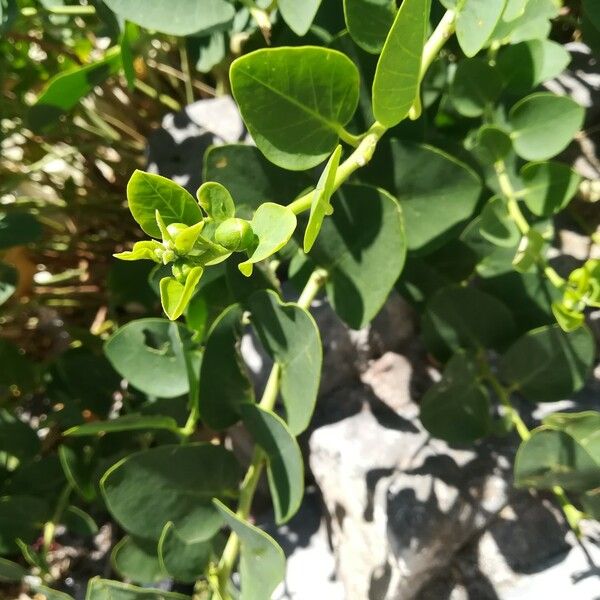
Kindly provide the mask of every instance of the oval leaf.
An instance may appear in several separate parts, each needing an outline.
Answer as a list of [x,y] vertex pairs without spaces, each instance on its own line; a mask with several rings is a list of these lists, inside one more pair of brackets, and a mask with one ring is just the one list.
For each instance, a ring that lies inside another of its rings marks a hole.
[[344,13],[346,25],[351,36],[356,43],[367,52],[379,54],[384,46],[385,41],[394,21],[396,10],[396,0],[344,0]]
[[459,44],[466,56],[472,57],[482,49],[491,36],[504,10],[506,0],[463,0],[459,5],[456,23],[456,33]]
[[195,291],[204,271],[202,267],[198,266],[192,268],[185,279],[185,283],[182,284],[173,277],[165,277],[160,280],[160,291],[161,303],[164,311],[170,320],[175,320],[182,315],[189,303]]
[[308,31],[313,22],[322,0],[304,0],[300,2],[296,0],[278,0],[277,5],[283,19],[296,35],[300,36],[304,36]]

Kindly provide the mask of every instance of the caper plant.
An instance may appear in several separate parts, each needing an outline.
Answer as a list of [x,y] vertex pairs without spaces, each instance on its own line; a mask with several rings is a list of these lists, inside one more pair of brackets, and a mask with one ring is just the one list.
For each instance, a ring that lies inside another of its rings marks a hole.
[[[303,45],[320,3],[243,3],[275,45],[243,53],[229,67],[229,87],[255,145],[230,144],[210,148],[204,158],[203,183],[195,196],[168,178],[136,170],[126,190],[130,213],[148,238],[115,255],[119,260],[156,262],[151,278],[167,318],[140,318],[123,325],[106,340],[104,354],[134,395],[115,418],[76,424],[65,431],[60,457],[69,481],[52,524],[58,521],[71,493],[101,500],[125,534],[112,553],[113,568],[124,578],[139,584],[169,578],[194,585],[197,598],[267,600],[284,578],[285,558],[280,546],[253,522],[253,498],[265,470],[277,524],[292,519],[302,502],[305,470],[296,437],[308,429],[317,398],[322,359],[320,334],[309,308],[322,291],[339,317],[351,328],[361,328],[372,320],[395,288],[421,312],[424,344],[444,374],[421,399],[421,421],[431,434],[453,444],[474,443],[487,436],[516,434],[522,439],[515,463],[515,485],[552,491],[577,535],[583,518],[600,516],[600,412],[553,413],[535,428],[523,401],[548,402],[566,398],[583,388],[595,360],[595,340],[585,322],[585,309],[600,306],[600,265],[590,258],[569,273],[559,273],[548,256],[555,233],[553,219],[577,193],[581,178],[567,165],[554,159],[583,127],[584,111],[574,100],[534,89],[566,68],[570,57],[561,46],[547,39],[557,8],[553,0],[408,0],[401,3],[343,0],[344,30],[313,45]],[[273,364],[261,395],[257,398],[240,350],[241,337],[251,327]],[[88,598],[185,597],[95,578],[89,584]],[[112,11],[143,27],[160,26],[152,19],[164,9],[135,13],[132,2],[106,0]],[[241,423],[255,444],[245,469],[229,447],[233,428]],[[141,432],[142,448],[103,455],[101,443]],[[301,37],[291,45],[277,45],[277,18]],[[295,302],[284,301],[279,280],[283,273],[298,296]],[[186,21],[173,20],[171,35],[187,35]],[[185,414],[174,415],[167,406],[185,397]],[[149,397],[151,409],[135,402],[136,393]],[[187,2],[174,3],[174,16]]]

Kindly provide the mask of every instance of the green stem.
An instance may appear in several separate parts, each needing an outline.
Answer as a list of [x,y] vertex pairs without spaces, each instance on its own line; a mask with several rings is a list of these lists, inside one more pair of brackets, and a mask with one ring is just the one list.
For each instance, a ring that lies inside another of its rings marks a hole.
[[163,104],[169,108],[174,111],[180,111],[182,108],[181,104],[174,99],[169,96],[164,94],[160,94],[153,88],[149,85],[142,81],[136,78],[134,82],[135,88],[149,97],[153,99],[157,99]]
[[[254,450],[252,460],[240,488],[240,492],[236,514],[240,519],[247,520],[249,516],[254,496],[264,465],[265,454],[257,445]],[[231,532],[219,561],[217,578],[218,586],[217,593],[225,600],[230,598],[228,591],[230,577],[238,556],[240,547],[239,539],[235,532]],[[318,268],[310,275],[297,303],[303,308],[308,309],[321,288],[327,279],[327,273],[324,269]],[[278,396],[280,383],[281,367],[279,363],[275,363],[272,368],[260,401],[259,406],[266,410],[273,410]]]
[[[362,138],[358,146],[352,153],[337,169],[333,187],[333,191],[337,190],[355,171],[362,167],[366,166],[371,159],[376,148],[377,144],[387,129],[376,121]],[[291,203],[289,207],[296,215],[310,209],[314,191],[310,191]]]
[[187,48],[186,40],[185,38],[180,40],[179,47],[180,54],[181,70],[184,75],[184,82],[186,101],[188,105],[194,103],[194,95],[192,83],[192,78]]
[[43,534],[43,546],[44,554],[47,554],[51,547],[53,542],[57,526],[67,506],[73,487],[70,483],[67,483],[63,489],[59,497],[56,508],[52,516],[51,520],[45,523]]
[[25,7],[21,9],[21,15],[27,17],[34,16],[40,13],[49,13],[54,15],[69,16],[79,16],[94,15],[96,14],[96,10],[94,6],[57,6],[40,9],[33,7]]

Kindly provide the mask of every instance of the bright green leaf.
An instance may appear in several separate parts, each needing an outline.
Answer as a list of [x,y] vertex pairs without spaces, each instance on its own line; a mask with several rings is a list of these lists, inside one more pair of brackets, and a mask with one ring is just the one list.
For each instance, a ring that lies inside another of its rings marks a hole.
[[541,260],[541,254],[545,244],[544,238],[540,232],[531,227],[527,232],[527,234],[522,237],[512,263],[515,269],[522,273],[529,271],[535,265]]
[[173,277],[165,277],[160,280],[160,294],[162,307],[170,320],[175,320],[182,315],[189,303],[194,293],[204,271],[202,267],[198,266],[192,268],[187,275],[183,285]]
[[277,5],[283,19],[296,35],[300,36],[304,36],[308,31],[313,22],[322,0],[302,0],[300,3],[296,0],[278,0]]
[[161,243],[154,240],[147,240],[145,241],[139,241],[135,243],[131,251],[125,251],[120,253],[114,254],[115,258],[126,261],[147,260],[151,260],[157,263],[161,263],[162,262],[157,251],[160,253],[165,250]]
[[217,182],[207,181],[198,190],[197,195],[199,204],[205,211],[217,224],[235,216],[235,207],[233,199],[226,187]]
[[506,0],[463,0],[459,3],[456,24],[456,33],[459,44],[466,56],[473,57],[483,48],[490,38],[503,12]]

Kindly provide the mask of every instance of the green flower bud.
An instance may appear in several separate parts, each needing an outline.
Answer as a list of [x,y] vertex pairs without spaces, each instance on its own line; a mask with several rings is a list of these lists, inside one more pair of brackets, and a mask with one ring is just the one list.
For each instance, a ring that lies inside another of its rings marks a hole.
[[176,253],[171,250],[165,250],[162,255],[162,261],[164,265],[168,264],[176,259]]
[[224,247],[230,251],[242,251],[247,249],[253,244],[255,236],[248,221],[237,218],[232,218],[224,221],[217,227],[214,238],[216,243]]

